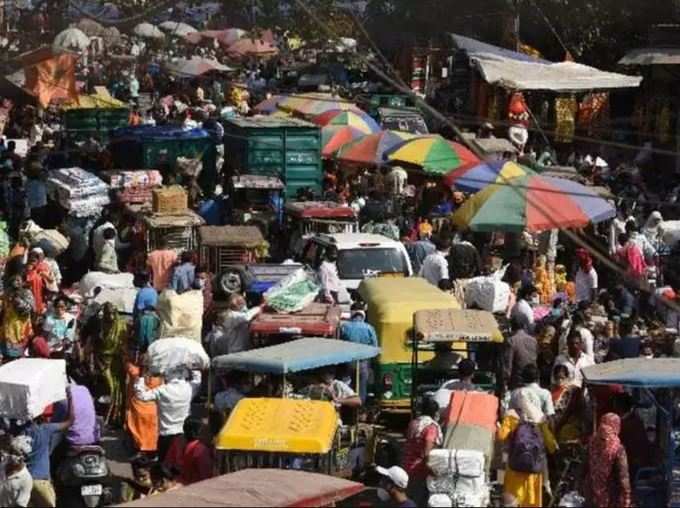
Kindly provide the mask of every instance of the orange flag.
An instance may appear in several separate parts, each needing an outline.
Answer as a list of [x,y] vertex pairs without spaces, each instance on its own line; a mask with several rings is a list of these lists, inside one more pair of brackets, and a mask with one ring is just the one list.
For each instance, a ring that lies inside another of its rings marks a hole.
[[24,72],[26,77],[25,85],[25,89],[37,97],[39,102],[42,107],[47,107],[51,99],[56,96],[65,97],[78,102],[78,95],[76,87],[75,69],[78,56],[71,53],[61,53],[25,68]]

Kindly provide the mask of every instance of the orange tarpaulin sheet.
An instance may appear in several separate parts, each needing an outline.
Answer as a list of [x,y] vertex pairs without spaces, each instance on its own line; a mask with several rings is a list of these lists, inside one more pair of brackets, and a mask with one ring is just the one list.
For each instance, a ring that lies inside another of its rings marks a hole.
[[483,392],[465,391],[452,391],[449,407],[446,412],[445,422],[447,426],[462,424],[478,426],[485,428],[493,433],[496,431],[497,414],[499,405],[498,398],[492,395]]
[[41,106],[47,107],[50,101],[53,97],[66,95],[75,102],[78,102],[78,94],[76,89],[75,68],[78,56],[71,53],[62,53],[51,57],[25,68],[26,83],[24,88],[32,94],[36,96]]

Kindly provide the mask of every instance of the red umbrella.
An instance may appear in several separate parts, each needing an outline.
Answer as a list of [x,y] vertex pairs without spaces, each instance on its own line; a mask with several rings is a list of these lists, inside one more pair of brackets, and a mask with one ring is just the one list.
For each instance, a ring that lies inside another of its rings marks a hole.
[[322,129],[322,156],[329,157],[335,152],[345,145],[362,137],[366,134],[358,129],[348,126],[329,126]]

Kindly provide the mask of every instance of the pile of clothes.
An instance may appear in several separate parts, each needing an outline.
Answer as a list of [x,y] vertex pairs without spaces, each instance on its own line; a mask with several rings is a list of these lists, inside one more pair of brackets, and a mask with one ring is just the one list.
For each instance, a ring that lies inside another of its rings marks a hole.
[[109,191],[109,186],[95,175],[80,168],[73,167],[55,170],[50,172],[47,182],[47,187],[50,197],[68,211],[70,215],[77,217],[94,217],[99,216],[104,206],[110,204]]

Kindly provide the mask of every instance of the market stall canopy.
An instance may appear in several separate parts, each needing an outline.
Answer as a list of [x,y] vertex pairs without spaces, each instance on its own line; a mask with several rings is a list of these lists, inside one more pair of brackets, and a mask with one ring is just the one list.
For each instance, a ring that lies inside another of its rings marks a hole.
[[605,385],[614,384],[632,387],[665,388],[675,388],[680,387],[680,358],[633,358],[613,361],[583,368],[583,376],[588,384]]
[[340,96],[328,93],[316,92],[304,93],[281,96],[277,104],[278,108],[287,111],[303,115],[314,116],[319,115],[327,111],[333,110],[354,111],[363,112],[355,103]]
[[318,125],[322,126],[327,126],[331,125],[338,126],[350,126],[358,129],[366,134],[372,134],[380,131],[380,127],[375,120],[366,113],[338,110],[329,110],[313,118],[312,121]]
[[321,136],[322,156],[326,157],[330,157],[347,144],[362,138],[366,135],[364,132],[356,128],[348,126],[338,126],[330,125],[321,129]]
[[356,141],[343,146],[336,154],[336,159],[349,163],[379,165],[385,165],[385,153],[407,140],[415,138],[415,135],[400,131],[387,130],[366,136]]
[[616,216],[615,208],[590,188],[569,180],[538,175],[528,175],[509,180],[506,182],[489,185],[467,200],[452,216],[452,221],[456,226],[482,232],[521,232],[525,230],[536,232],[552,229],[584,227],[590,223],[598,223]]
[[315,338],[305,338],[277,345],[243,352],[219,356],[213,359],[212,367],[221,370],[231,369],[262,373],[281,374],[310,370],[326,366],[336,365],[374,358],[380,354],[380,348],[333,339]]
[[84,32],[77,28],[73,27],[65,30],[57,34],[53,42],[53,47],[55,51],[62,49],[67,49],[79,51],[84,51],[90,44],[90,39]]
[[87,18],[82,18],[74,27],[80,30],[88,36],[102,36],[105,30],[105,27],[94,20]]
[[273,56],[279,53],[278,48],[271,43],[260,39],[252,39],[247,37],[238,40],[227,47],[227,53],[233,56],[237,56],[241,57],[246,56],[253,56],[262,57]]
[[206,58],[199,58],[195,57],[190,59],[180,59],[167,63],[165,66],[169,73],[179,76],[190,77],[195,77],[212,71],[221,72],[228,72],[233,70],[232,68],[222,64],[215,60]]
[[680,64],[680,48],[644,48],[633,50],[627,53],[618,63],[621,65],[638,65],[642,66],[651,65],[676,65]]
[[274,507],[305,506],[334,506],[337,502],[361,492],[364,488],[363,484],[322,474],[301,471],[277,469],[246,469],[237,472],[206,480],[166,492],[121,505],[132,508],[172,507],[185,508],[190,506],[255,507],[269,506]]
[[437,175],[442,175],[457,169],[474,166],[481,162],[477,156],[461,144],[447,140],[440,136],[425,136],[405,141],[386,154],[386,160],[420,166],[425,173]]
[[244,30],[237,28],[228,28],[230,29],[218,30],[208,30],[195,32],[185,35],[185,40],[193,44],[198,44],[204,39],[214,39],[224,46],[229,46],[242,38],[247,32]]
[[642,77],[602,71],[595,68],[573,62],[561,62],[555,63],[539,59],[535,59],[525,54],[511,51],[455,34],[450,34],[454,44],[457,48],[466,52],[471,62],[479,71],[482,77],[487,83],[514,90],[546,90],[560,92],[640,87]]
[[62,110],[87,109],[119,109],[128,108],[128,104],[114,98],[109,94],[103,92],[89,95],[79,95],[77,102],[73,101],[66,102],[62,106]]
[[143,38],[154,39],[164,39],[165,37],[164,33],[160,29],[153,25],[147,22],[138,24],[134,27],[133,32],[136,35]]
[[184,37],[189,34],[197,32],[195,28],[185,23],[181,22],[169,21],[165,21],[159,25],[159,28],[167,32],[169,36]]
[[463,167],[448,174],[444,179],[444,184],[457,190],[467,192],[476,192],[493,183],[503,183],[513,178],[523,176],[536,174],[532,169],[513,162],[500,160],[500,161],[483,162],[480,164],[470,167]]

